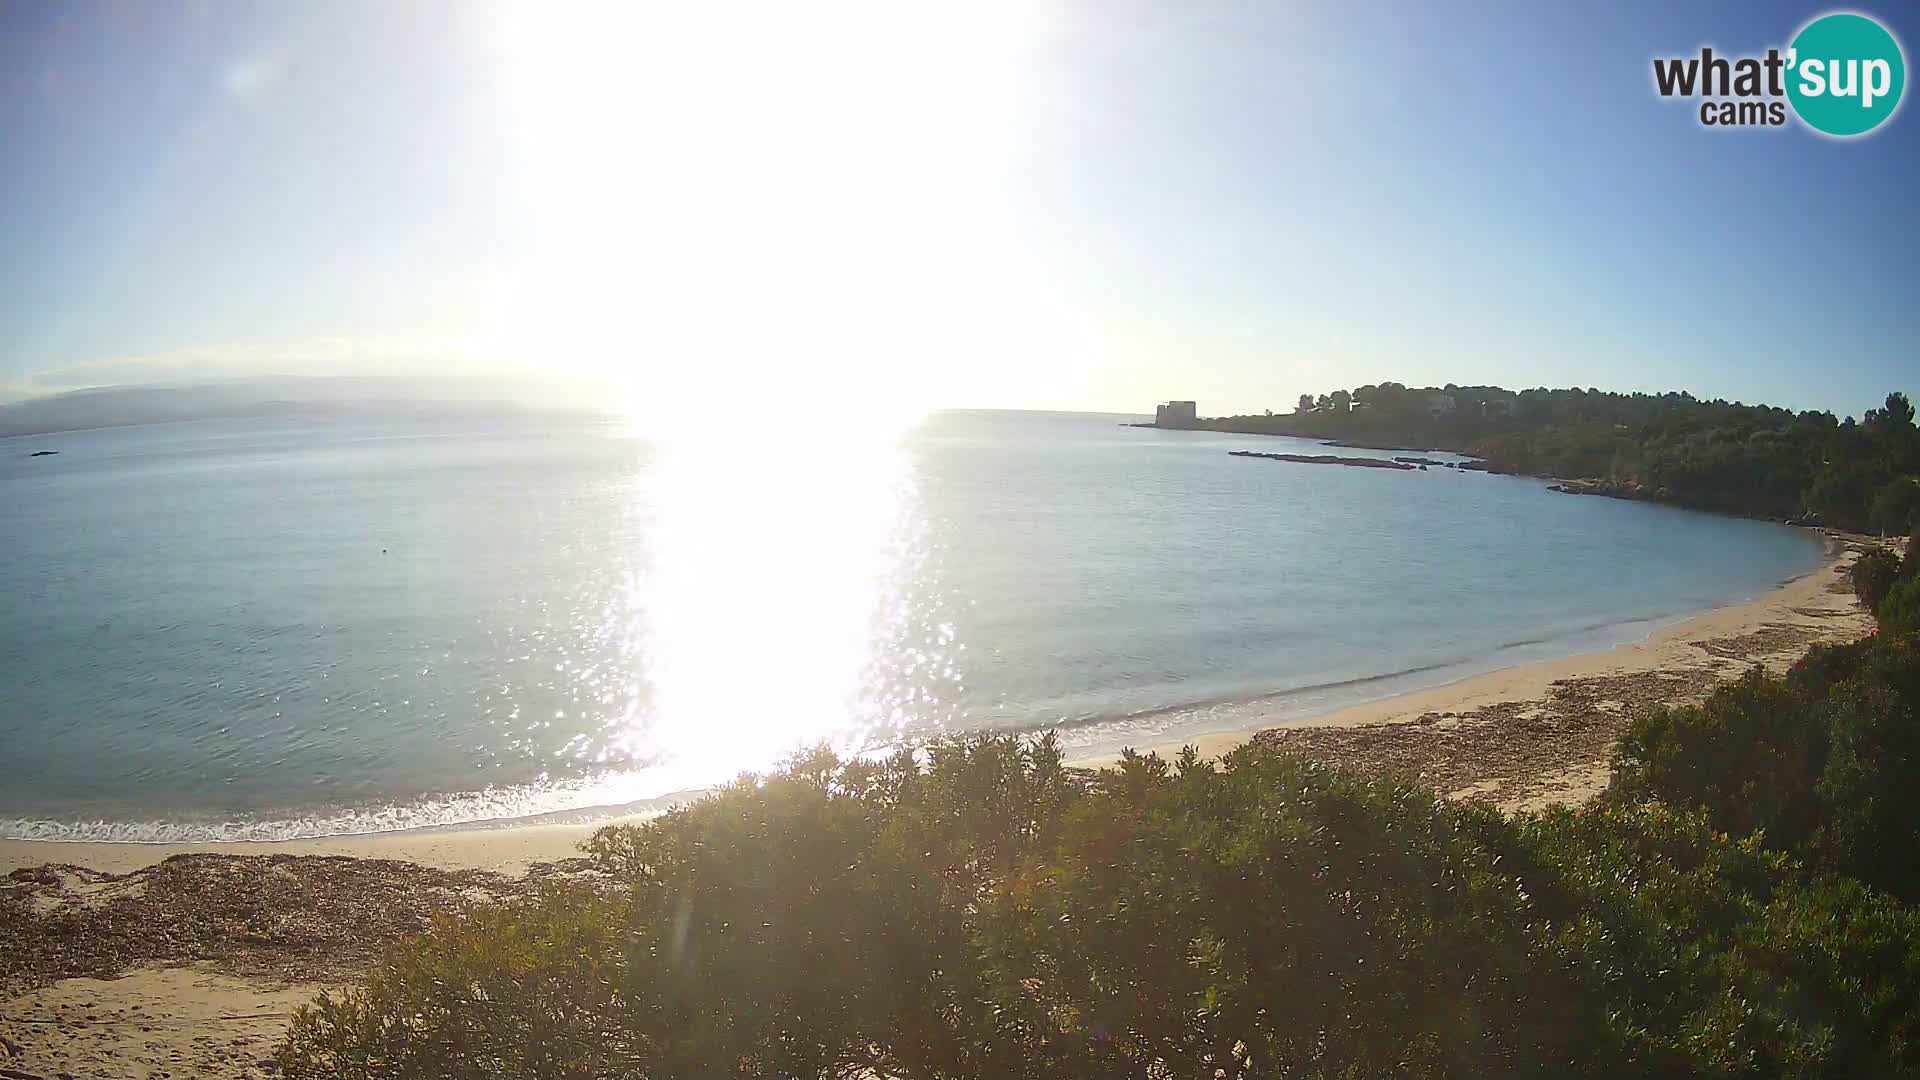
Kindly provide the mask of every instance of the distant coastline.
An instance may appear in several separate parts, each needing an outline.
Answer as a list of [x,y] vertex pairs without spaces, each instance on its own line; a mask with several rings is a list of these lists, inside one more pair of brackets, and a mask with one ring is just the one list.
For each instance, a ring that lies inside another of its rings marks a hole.
[[452,412],[600,416],[604,411],[574,402],[547,401],[521,383],[474,379],[367,376],[294,377],[262,376],[176,384],[104,386],[0,403],[0,440],[27,437],[48,437],[89,431],[172,423],[289,417],[307,414],[322,416],[414,415]]
[[1890,393],[1882,405],[1843,419],[1829,413],[1695,398],[1686,392],[1621,394],[1581,388],[1512,390],[1496,386],[1415,387],[1385,382],[1298,399],[1293,412],[1204,417],[1190,400],[1157,405],[1155,421],[1133,426],[1308,439],[1339,447],[1414,452],[1444,451],[1476,458],[1475,470],[1550,480],[1554,492],[1660,503],[1754,519],[1903,536],[1920,524],[1920,479],[1911,474],[1920,454],[1914,407],[1904,393]]

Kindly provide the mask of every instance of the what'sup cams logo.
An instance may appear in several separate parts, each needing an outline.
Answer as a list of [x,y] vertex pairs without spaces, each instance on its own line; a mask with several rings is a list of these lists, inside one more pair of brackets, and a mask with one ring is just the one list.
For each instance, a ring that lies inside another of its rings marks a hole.
[[1704,47],[1697,56],[1653,59],[1654,85],[1662,98],[1699,98],[1698,121],[1708,127],[1783,126],[1791,113],[1816,132],[1843,138],[1863,135],[1881,126],[1897,111],[1904,89],[1905,64],[1901,45],[1881,23],[1864,15],[1843,11],[1819,16],[1800,30],[1786,49],[1769,48],[1763,57],[1726,57]]

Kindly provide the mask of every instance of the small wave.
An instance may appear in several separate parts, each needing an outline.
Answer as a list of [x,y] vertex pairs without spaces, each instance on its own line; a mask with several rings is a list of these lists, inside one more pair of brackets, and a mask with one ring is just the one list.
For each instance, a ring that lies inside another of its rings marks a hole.
[[1495,649],[1496,654],[1513,649],[1564,642],[1607,631],[1623,632],[1644,627],[1650,632],[1658,627],[1714,610],[1714,605],[1672,612],[1597,621],[1578,625],[1542,637],[1521,639],[1502,644]]
[[1230,693],[1192,699],[1123,713],[1087,714],[1043,720],[1021,721],[997,726],[991,729],[998,733],[1030,734],[1048,731],[1067,731],[1123,724],[1136,725],[1162,717],[1188,714],[1228,706],[1244,706],[1292,698],[1324,695],[1417,676],[1456,667],[1471,661],[1470,657],[1434,662],[1391,671],[1254,693]]
[[15,819],[0,822],[0,840],[166,844],[283,841],[439,829],[479,829],[580,822],[669,809],[703,793],[706,787],[651,784],[647,773],[617,773],[582,780],[532,784],[429,797],[402,804],[331,810],[308,815],[204,822],[156,820],[140,821]]
[[[1120,745],[1132,740],[1162,741],[1258,724],[1274,726],[1304,722],[1351,706],[1556,655],[1573,655],[1599,646],[1594,635],[1606,635],[1608,648],[1702,612],[1692,611],[1596,621],[1558,629],[1553,632],[1499,643],[1486,650],[1388,671],[1261,692],[1212,695],[1126,713],[1074,716],[1002,726],[994,730],[1028,734],[1051,730],[1062,733],[1064,742],[1076,747]],[[1510,653],[1543,648],[1537,656],[1513,657]],[[1422,681],[1422,676],[1446,676]]]

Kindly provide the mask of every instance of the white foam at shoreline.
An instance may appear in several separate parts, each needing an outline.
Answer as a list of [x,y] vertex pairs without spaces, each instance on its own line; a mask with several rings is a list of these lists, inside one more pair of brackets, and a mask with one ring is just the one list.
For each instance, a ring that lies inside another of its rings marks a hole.
[[[266,842],[369,835],[440,829],[479,829],[600,820],[674,806],[730,779],[722,776],[693,777],[657,768],[427,797],[409,803],[296,816],[213,822],[14,819],[0,822],[0,840],[158,844]],[[1275,725],[1302,722],[1357,704],[1440,685],[1501,667],[1618,645],[1690,616],[1674,615],[1587,628],[1579,632],[1542,641],[1517,643],[1487,656],[1329,684],[1172,707],[1139,714],[1019,726],[1024,735],[1056,730],[1064,750],[1079,755],[1245,727],[1257,722]]]

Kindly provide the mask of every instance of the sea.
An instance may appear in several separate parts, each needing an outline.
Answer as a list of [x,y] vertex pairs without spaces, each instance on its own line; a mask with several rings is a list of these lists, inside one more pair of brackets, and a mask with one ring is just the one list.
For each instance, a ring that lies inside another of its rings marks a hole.
[[1819,565],[1823,545],[1808,531],[1642,503],[1550,493],[1545,481],[1437,467],[1406,472],[1233,458],[1229,450],[1387,456],[1293,439],[1135,428],[1131,415],[944,411],[897,429],[838,431],[829,418],[777,430],[713,430],[654,439],[620,421],[494,411],[332,410],[0,439],[0,838],[178,841],[288,838],[596,815],[662,804],[819,745],[862,756],[977,732],[1053,733],[1073,757],[1312,716],[1521,662],[1611,647],[1701,610],[1750,599]]

